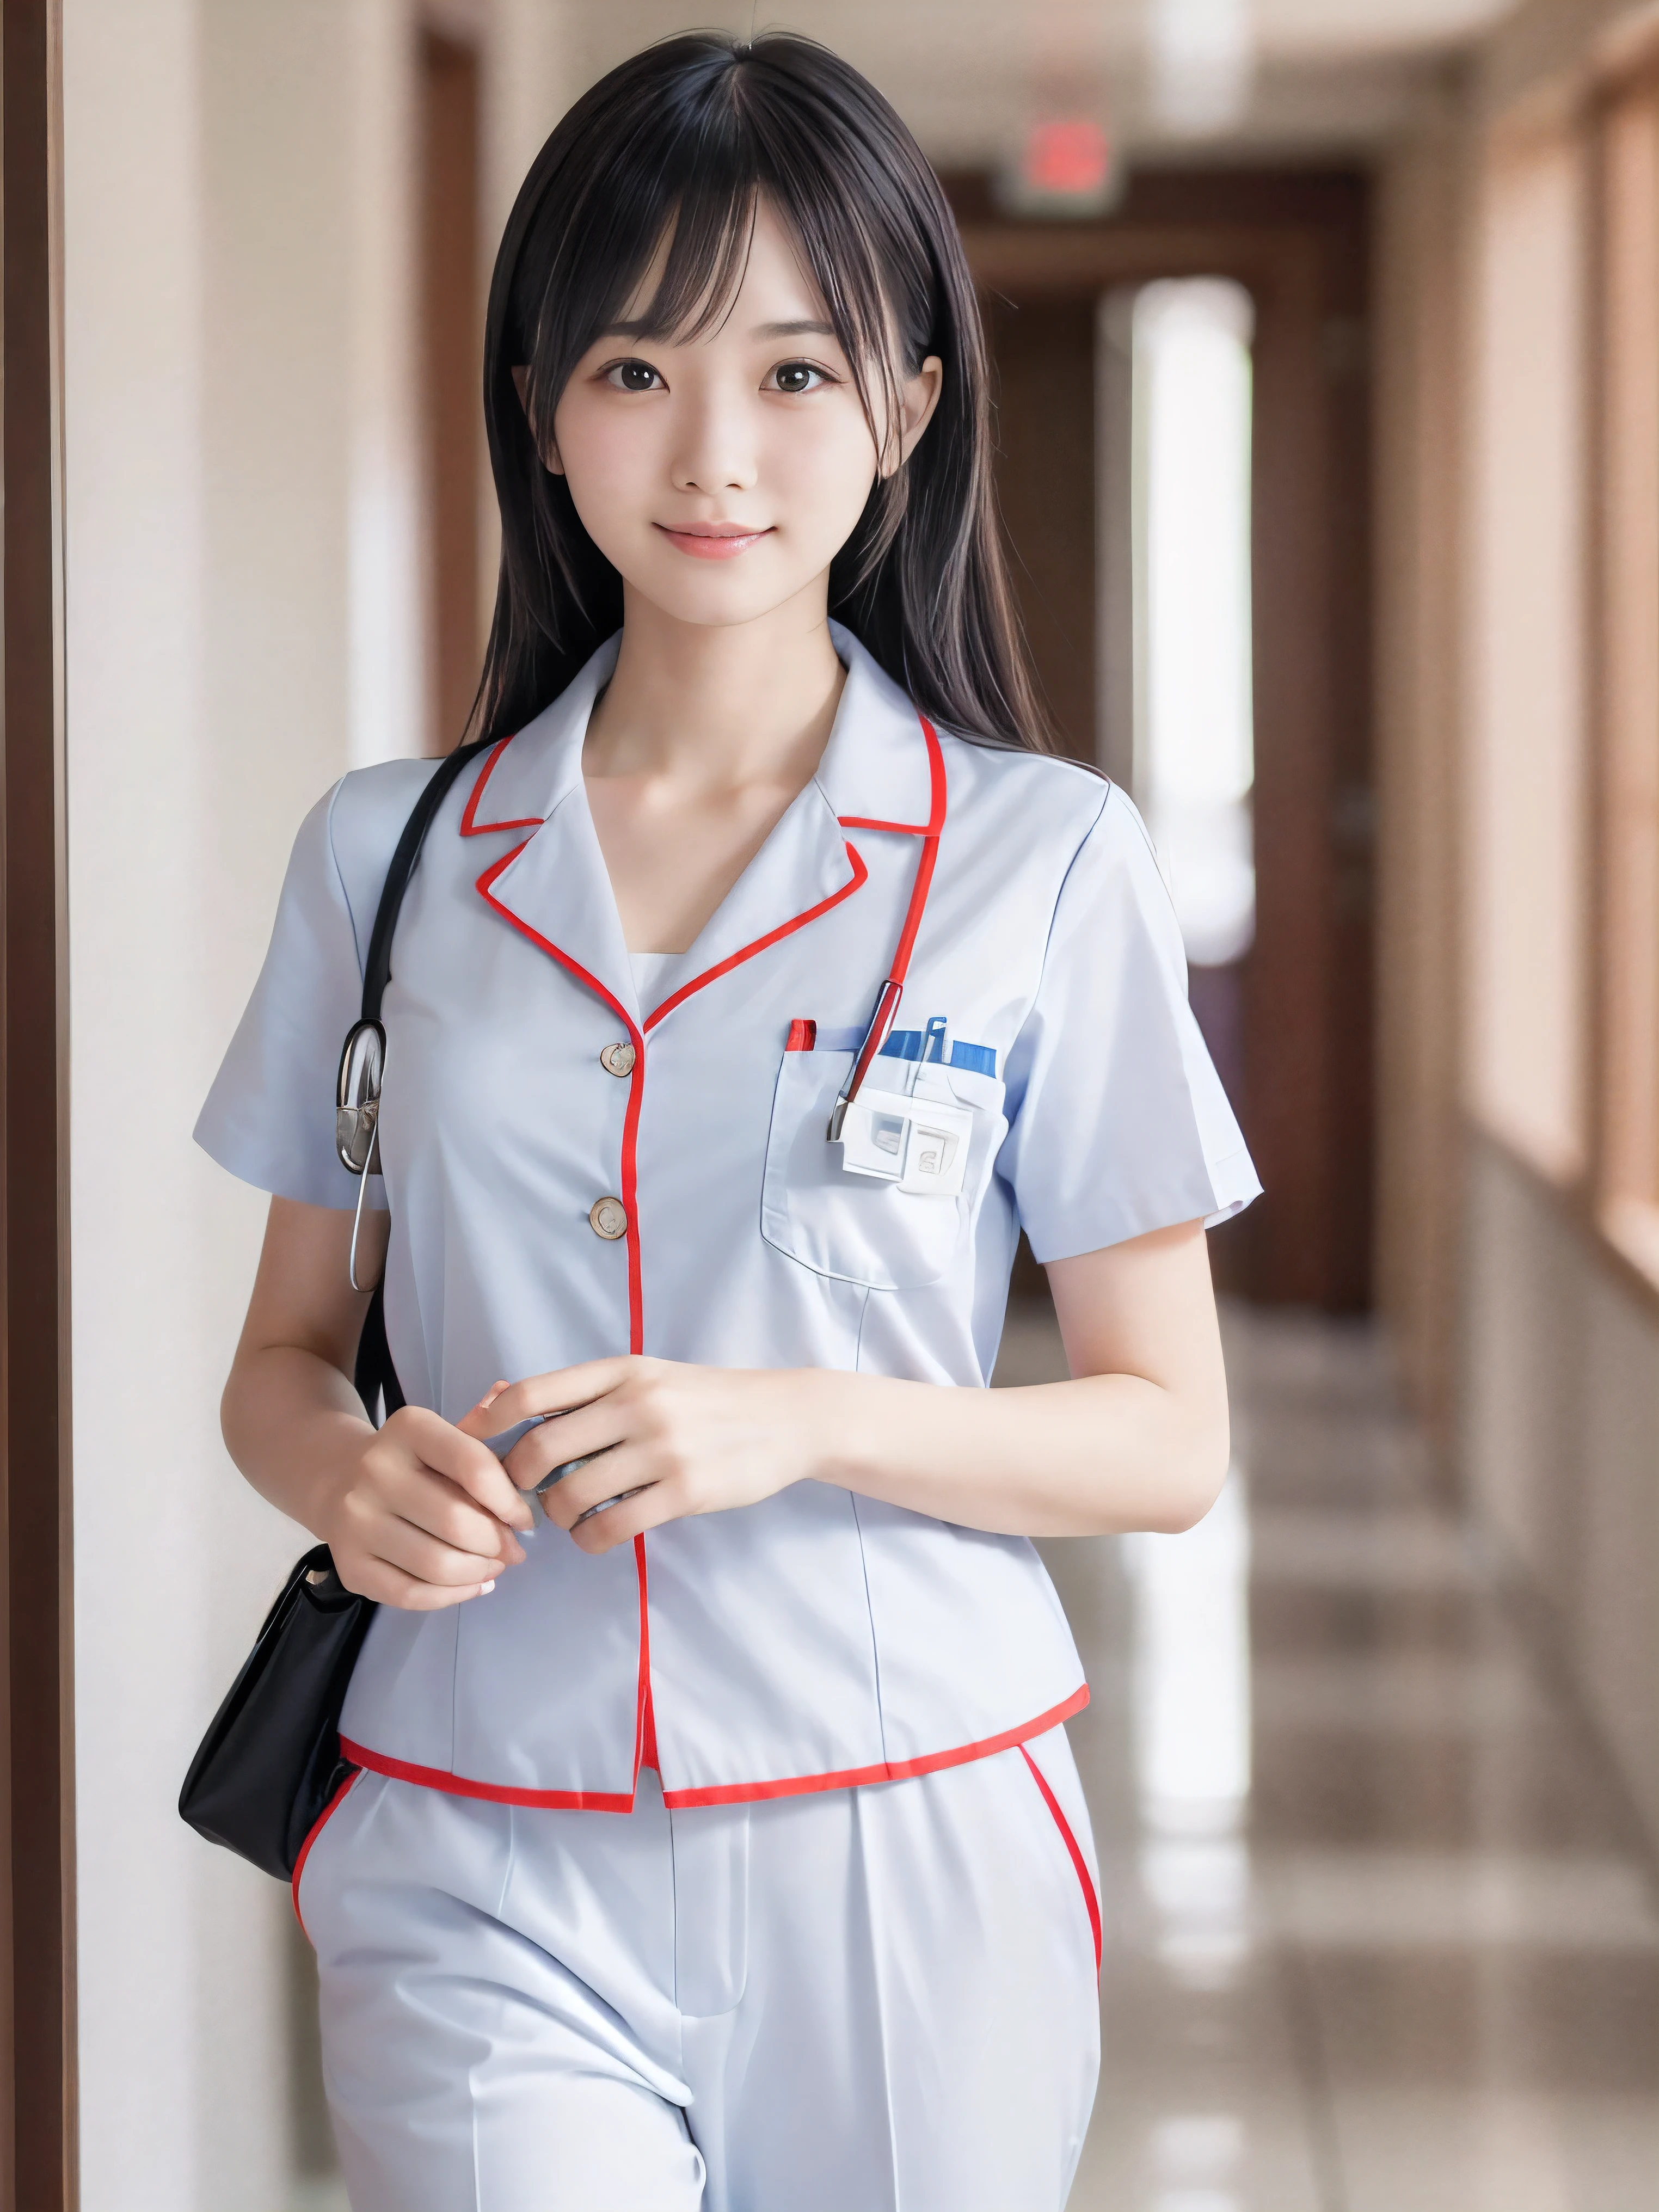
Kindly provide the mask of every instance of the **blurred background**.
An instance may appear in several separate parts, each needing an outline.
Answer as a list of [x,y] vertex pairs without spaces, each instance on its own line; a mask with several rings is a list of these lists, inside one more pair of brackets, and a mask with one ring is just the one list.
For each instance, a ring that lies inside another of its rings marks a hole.
[[[997,357],[1000,489],[1026,623],[1065,742],[1129,787],[1153,827],[1187,937],[1194,997],[1269,1194],[1214,1238],[1237,1410],[1237,1468],[1219,1508],[1194,1535],[1048,1547],[1095,1689],[1076,1726],[1106,1876],[1103,2092],[1073,2204],[1081,2212],[1655,2212],[1659,2197],[1659,9],[1583,0],[802,0],[775,21],[823,38],[866,70],[912,123],[957,205]],[[557,114],[610,64],[660,33],[752,15],[614,0],[63,0],[82,2189],[90,2212],[319,2212],[342,2203],[318,2087],[310,1959],[277,1887],[192,1839],[173,1814],[175,1781],[298,1540],[228,1468],[214,1413],[251,1277],[264,1206],[191,1150],[191,1122],[258,966],[295,826],[346,767],[455,742],[475,685],[495,555],[477,400],[483,289],[515,185]],[[999,1381],[1063,1372],[1040,1274],[1021,1270]]]

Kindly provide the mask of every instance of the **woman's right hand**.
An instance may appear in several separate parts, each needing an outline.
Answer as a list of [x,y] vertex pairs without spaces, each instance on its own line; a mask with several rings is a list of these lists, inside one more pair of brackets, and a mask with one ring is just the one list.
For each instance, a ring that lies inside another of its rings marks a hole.
[[328,1544],[344,1587],[378,1602],[412,1611],[434,1611],[489,1592],[497,1574],[527,1556],[514,1532],[534,1526],[530,1504],[489,1449],[428,1409],[408,1406],[392,1414],[368,1443],[322,1516],[318,1533]]
[[[328,1543],[345,1587],[376,1601],[413,1611],[435,1611],[484,1593],[500,1571],[526,1557],[515,1533],[533,1528],[532,1508],[487,1445],[426,1407],[404,1407],[374,1431],[350,1380],[370,1298],[350,1287],[352,1212],[273,1197],[256,1284],[222,1405],[225,1440],[237,1465],[270,1502]],[[383,1263],[387,1237],[384,1214],[365,1218],[362,1260],[372,1268]],[[466,1419],[483,1414],[505,1385],[499,1382]]]

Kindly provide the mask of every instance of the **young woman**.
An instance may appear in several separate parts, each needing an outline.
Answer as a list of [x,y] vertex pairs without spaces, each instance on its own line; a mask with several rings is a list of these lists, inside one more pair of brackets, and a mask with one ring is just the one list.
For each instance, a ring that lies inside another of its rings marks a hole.
[[[397,927],[375,1203],[386,1326],[407,1406],[374,1431],[349,1381],[367,1304],[349,1273],[355,1185],[334,1155],[333,1079],[390,854],[434,763],[410,759],[345,776],[301,828],[261,980],[202,1117],[203,1144],[273,1197],[264,1249],[223,1413],[229,1449],[254,1485],[330,1545],[346,1584],[380,1601],[343,1716],[353,1779],[311,1838],[295,1887],[320,1965],[328,2093],[357,2212],[1049,2212],[1064,2203],[1094,2093],[1099,1915],[1087,1820],[1062,1725],[1087,1690],[1031,1535],[1188,1527],[1208,1508],[1226,1468],[1228,1416],[1203,1231],[1258,1187],[1187,1007],[1179,935],[1136,813],[1104,779],[1043,754],[993,521],[985,356],[969,274],[939,187],[896,115],[855,72],[808,42],[695,36],[657,46],[609,76],[558,125],[526,182],[503,241],[489,307],[485,393],[504,555],[479,712],[487,737],[434,820]],[[1073,1381],[987,1392],[1020,1226],[1051,1278]]]

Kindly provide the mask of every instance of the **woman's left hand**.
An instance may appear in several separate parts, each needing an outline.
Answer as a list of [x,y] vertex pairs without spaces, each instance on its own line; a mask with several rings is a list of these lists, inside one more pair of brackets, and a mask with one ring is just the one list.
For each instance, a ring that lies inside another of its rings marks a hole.
[[527,1419],[543,1417],[505,1455],[506,1470],[520,1490],[533,1490],[555,1468],[578,1460],[586,1461],[540,1494],[545,1514],[588,1553],[599,1554],[666,1521],[756,1503],[817,1471],[813,1437],[823,1431],[813,1408],[820,1389],[836,1379],[811,1370],[732,1370],[639,1357],[603,1358],[498,1388],[458,1425],[479,1438],[498,1435]]
[[1203,1223],[1196,1219],[1048,1265],[1073,1380],[989,1390],[828,1369],[736,1370],[639,1357],[604,1358],[496,1388],[456,1426],[483,1441],[535,1420],[503,1457],[518,1488],[532,1491],[556,1467],[585,1460],[541,1494],[545,1513],[586,1553],[601,1553],[670,1520],[756,1504],[803,1480],[815,1480],[912,1512],[998,1534],[1062,1535],[1188,1528],[1210,1508],[1229,1465],[1226,1385]]

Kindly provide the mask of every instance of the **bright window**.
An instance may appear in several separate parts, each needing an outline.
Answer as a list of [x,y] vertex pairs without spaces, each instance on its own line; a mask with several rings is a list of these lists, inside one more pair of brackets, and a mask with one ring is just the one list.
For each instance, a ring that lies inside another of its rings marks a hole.
[[1198,966],[1225,966],[1248,950],[1255,931],[1255,878],[1249,798],[1254,777],[1250,571],[1252,301],[1242,286],[1224,279],[1181,279],[1148,284],[1135,295],[1133,310],[1133,507],[1135,609],[1135,789],[1169,873],[1189,959]]
[[1469,665],[1472,693],[1465,763],[1466,1098],[1475,1118],[1546,1176],[1565,1183],[1582,1174],[1588,1148],[1584,1105],[1586,895],[1584,858],[1586,748],[1585,593],[1586,395],[1584,374],[1586,184],[1583,155],[1575,137],[1534,132],[1497,138],[1489,150],[1480,201],[1479,283],[1468,421],[1473,460]]
[[1659,1273],[1659,95],[1650,81],[1618,100],[1606,114],[1601,142],[1602,275],[1600,319],[1601,461],[1598,507],[1601,526],[1600,629],[1601,804],[1597,840],[1600,886],[1601,1218],[1613,1239],[1651,1273]]

